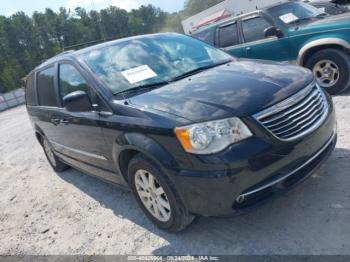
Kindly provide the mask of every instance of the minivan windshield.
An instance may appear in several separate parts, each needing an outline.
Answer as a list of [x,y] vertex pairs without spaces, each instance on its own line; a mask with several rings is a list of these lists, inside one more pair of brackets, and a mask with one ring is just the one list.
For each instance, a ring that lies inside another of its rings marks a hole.
[[303,3],[299,2],[286,2],[288,3],[281,4],[267,9],[266,11],[273,17],[279,19],[284,23],[288,25],[292,25],[309,22],[310,20],[322,18],[322,17],[328,15],[319,9],[308,4]]
[[152,87],[180,79],[194,73],[231,61],[234,58],[222,51],[193,38],[177,34],[166,34],[162,35],[147,36],[123,41],[103,47],[81,53],[81,57],[95,74],[100,78],[113,93],[117,94],[129,91],[133,89]]

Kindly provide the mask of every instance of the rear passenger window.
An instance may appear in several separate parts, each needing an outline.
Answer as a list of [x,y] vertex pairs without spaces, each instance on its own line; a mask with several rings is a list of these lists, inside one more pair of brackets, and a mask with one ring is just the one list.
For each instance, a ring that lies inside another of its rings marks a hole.
[[35,89],[34,82],[34,75],[32,74],[27,77],[26,84],[25,92],[26,104],[30,106],[34,106],[37,105],[36,93],[35,92],[34,87]]
[[236,45],[239,44],[239,40],[237,28],[237,24],[236,23],[223,27],[219,28],[218,33],[219,47],[223,48]]
[[68,94],[73,92],[76,91],[85,91],[91,98],[91,94],[90,89],[86,81],[75,67],[69,64],[60,64],[59,69],[59,80],[60,94],[61,98],[62,98]]
[[267,28],[271,26],[271,24],[267,20],[262,17],[258,17],[247,20],[244,20],[242,25],[244,37],[246,42],[251,42],[263,39],[265,38],[264,31]]
[[54,84],[54,80],[55,70],[53,66],[49,68],[42,71],[37,74],[37,89],[39,100],[40,105],[43,106],[47,106],[58,107],[58,103],[55,91]]

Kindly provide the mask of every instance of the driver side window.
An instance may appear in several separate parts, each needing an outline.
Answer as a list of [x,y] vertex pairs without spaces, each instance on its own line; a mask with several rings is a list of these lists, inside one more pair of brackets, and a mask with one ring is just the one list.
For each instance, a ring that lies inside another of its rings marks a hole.
[[77,91],[82,91],[86,92],[89,96],[91,99],[91,91],[86,81],[79,72],[73,65],[67,64],[60,64],[59,67],[59,85],[60,95],[61,99],[68,94]]
[[265,39],[264,30],[269,27],[273,25],[272,24],[262,17],[256,17],[251,19],[243,20],[242,23],[243,35],[246,43],[260,40]]

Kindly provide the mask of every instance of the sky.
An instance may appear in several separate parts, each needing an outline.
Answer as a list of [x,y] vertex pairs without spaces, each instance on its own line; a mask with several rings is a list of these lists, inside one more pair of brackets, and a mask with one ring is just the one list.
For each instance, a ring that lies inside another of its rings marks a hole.
[[0,15],[10,16],[11,15],[18,11],[23,11],[29,15],[30,15],[35,11],[43,11],[47,8],[50,8],[56,11],[62,6],[68,8],[74,9],[76,7],[83,7],[88,10],[92,9],[97,10],[104,8],[110,5],[114,5],[127,10],[137,8],[143,4],[151,4],[164,10],[164,11],[173,12],[181,10],[183,7],[185,0],[45,0],[0,0]]

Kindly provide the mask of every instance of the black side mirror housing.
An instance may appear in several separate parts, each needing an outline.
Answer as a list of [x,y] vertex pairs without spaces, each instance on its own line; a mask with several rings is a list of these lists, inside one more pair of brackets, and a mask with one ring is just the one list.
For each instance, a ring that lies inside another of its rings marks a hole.
[[278,28],[274,26],[271,26],[269,27],[264,30],[264,34],[265,38],[271,37],[275,36],[279,38],[283,37],[283,35],[282,31]]
[[89,97],[87,93],[83,91],[77,91],[70,93],[63,97],[63,105],[66,110],[72,112],[85,112],[92,111],[93,107]]

